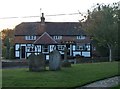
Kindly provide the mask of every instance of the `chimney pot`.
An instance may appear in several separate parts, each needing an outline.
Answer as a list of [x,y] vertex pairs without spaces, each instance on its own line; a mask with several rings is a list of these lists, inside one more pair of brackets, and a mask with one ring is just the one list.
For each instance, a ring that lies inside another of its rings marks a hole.
[[41,22],[42,23],[44,23],[45,22],[44,13],[42,13]]

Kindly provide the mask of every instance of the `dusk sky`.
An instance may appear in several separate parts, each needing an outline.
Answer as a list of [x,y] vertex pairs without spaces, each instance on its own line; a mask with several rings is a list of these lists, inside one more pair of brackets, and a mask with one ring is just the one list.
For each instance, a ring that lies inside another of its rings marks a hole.
[[[72,15],[53,16],[47,16],[47,15],[64,14],[78,13],[80,12],[84,14],[86,14],[88,9],[92,9],[97,3],[104,4],[110,4],[114,2],[118,2],[120,0],[0,0],[0,30],[8,28],[12,28],[12,29],[17,25],[22,22],[33,22],[40,21],[40,19],[39,17],[29,18],[22,18],[20,17],[29,16],[39,16],[41,15],[39,14],[43,12],[45,15],[46,21],[59,22],[77,22],[83,18],[80,14]],[[18,17],[20,18],[2,19],[5,17]],[[41,12],[40,13],[40,8],[41,8]]]

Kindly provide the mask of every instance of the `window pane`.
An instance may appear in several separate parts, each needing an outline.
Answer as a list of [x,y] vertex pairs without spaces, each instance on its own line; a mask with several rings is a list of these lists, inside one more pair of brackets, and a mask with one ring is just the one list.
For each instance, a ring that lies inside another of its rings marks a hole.
[[19,57],[19,51],[16,51],[15,54],[16,57]]
[[19,44],[16,44],[15,49],[18,50],[19,50],[19,46],[20,48]]

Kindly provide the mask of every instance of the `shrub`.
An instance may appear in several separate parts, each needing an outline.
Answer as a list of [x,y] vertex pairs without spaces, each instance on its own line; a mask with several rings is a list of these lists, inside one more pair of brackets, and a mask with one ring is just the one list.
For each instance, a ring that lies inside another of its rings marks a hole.
[[6,47],[2,47],[2,57],[6,59]]
[[71,63],[67,61],[63,61],[62,63],[62,67],[71,67]]
[[15,58],[14,53],[14,47],[11,47],[10,52],[10,59],[14,59]]

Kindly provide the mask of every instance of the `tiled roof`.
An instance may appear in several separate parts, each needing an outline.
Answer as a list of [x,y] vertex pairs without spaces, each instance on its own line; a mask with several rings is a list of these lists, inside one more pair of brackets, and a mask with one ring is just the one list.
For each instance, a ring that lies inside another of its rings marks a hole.
[[57,44],[57,42],[46,32],[45,32],[34,42],[35,46],[37,44]]
[[25,37],[23,36],[18,36],[14,37],[14,43],[29,43],[31,44],[35,41],[33,40],[25,40]]
[[39,35],[39,36],[43,34],[45,31],[50,35],[76,35],[85,34],[84,32],[80,27],[80,26],[79,22],[45,22],[45,26],[44,24],[42,27],[40,22],[24,22],[16,26],[15,31],[15,35]]

